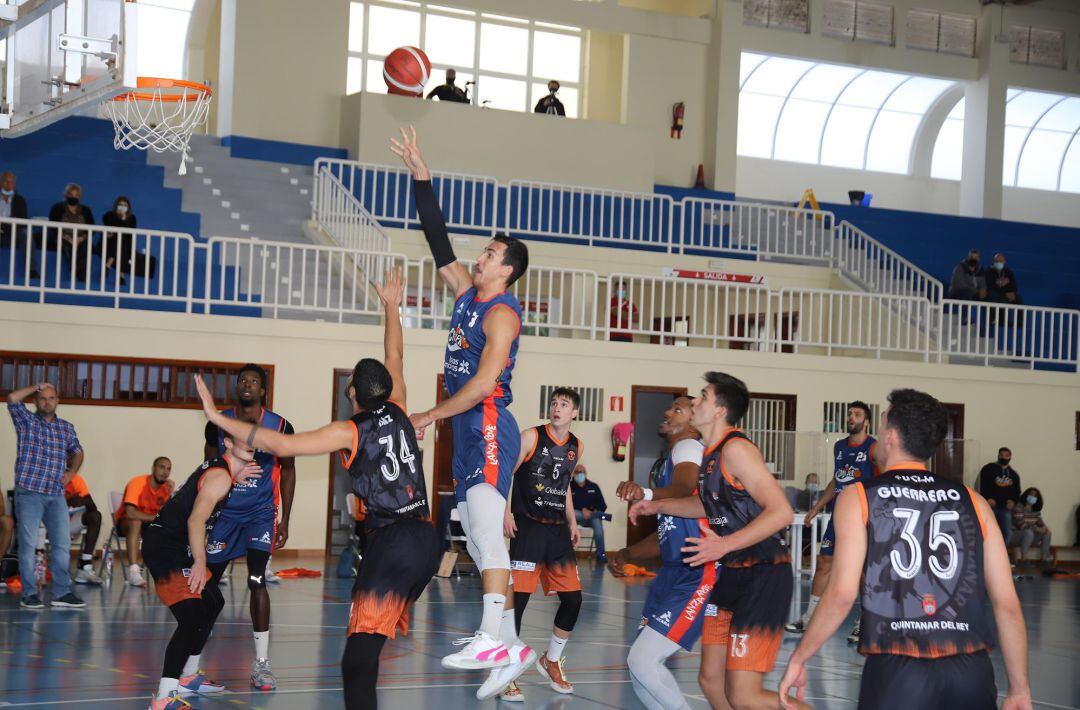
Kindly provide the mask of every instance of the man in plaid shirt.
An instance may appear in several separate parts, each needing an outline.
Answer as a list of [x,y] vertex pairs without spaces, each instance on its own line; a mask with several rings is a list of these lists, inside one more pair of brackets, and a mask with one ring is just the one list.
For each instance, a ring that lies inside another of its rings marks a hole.
[[[85,608],[85,602],[71,592],[70,561],[70,532],[68,510],[63,489],[83,464],[84,454],[72,423],[55,416],[59,400],[56,388],[47,382],[12,391],[7,398],[8,410],[16,430],[18,449],[15,464],[15,515],[17,519],[19,548],[19,568],[22,585],[21,607],[32,609],[44,609],[34,577],[35,551],[39,527],[43,520],[51,547],[52,597],[51,607]],[[36,413],[31,413],[21,401],[33,393]]]

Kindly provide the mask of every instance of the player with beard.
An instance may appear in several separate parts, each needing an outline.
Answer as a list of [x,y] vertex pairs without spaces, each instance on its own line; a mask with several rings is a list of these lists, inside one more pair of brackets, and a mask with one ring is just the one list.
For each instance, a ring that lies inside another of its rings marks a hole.
[[[249,484],[237,484],[207,542],[207,553],[214,585],[218,584],[230,560],[246,555],[250,599],[249,606],[253,629],[255,656],[250,677],[251,687],[265,692],[277,688],[269,657],[270,600],[266,582],[267,567],[272,550],[282,547],[287,539],[295,482],[295,470],[293,457],[281,457],[257,449],[254,460],[262,466],[262,476]],[[293,434],[293,427],[283,416],[262,407],[266,397],[267,373],[259,365],[247,364],[238,373],[235,386],[235,400],[238,404],[221,412],[223,416],[289,434]],[[209,421],[205,429],[205,459],[215,458],[224,452],[224,434],[218,426]]]
[[[681,649],[691,651],[701,634],[706,604],[715,584],[718,570],[714,563],[693,567],[685,561],[683,552],[687,539],[698,537],[707,526],[705,518],[694,519],[658,514],[657,535],[662,566],[652,583],[644,606],[639,634],[628,654],[627,662],[634,691],[643,704],[650,710],[688,710],[688,705],[674,677],[666,666],[666,660]],[[618,498],[629,501],[677,499],[694,495],[704,449],[697,432],[690,426],[691,399],[684,395],[675,398],[658,428],[658,433],[665,438],[668,452],[651,488],[645,488],[631,481],[622,482],[617,489]]]
[[887,475],[851,484],[840,496],[835,511],[837,546],[832,573],[825,593],[779,684],[783,707],[795,704],[788,694],[794,688],[801,700],[806,688],[806,664],[843,621],[856,598],[860,598],[865,622],[858,651],[865,657],[858,706],[870,710],[995,710],[998,697],[990,654],[996,628],[1009,685],[1001,710],[1029,710],[1032,706],[1027,665],[1027,641],[1023,614],[1016,594],[1005,544],[987,501],[962,483],[935,476],[924,464],[938,448],[947,431],[947,414],[939,402],[928,394],[911,389],[893,390],[878,434]]
[[[856,482],[867,482],[877,474],[879,469],[875,460],[876,450],[876,439],[868,434],[872,415],[869,406],[863,401],[854,401],[848,406],[846,423],[848,436],[835,442],[833,452],[834,476],[817,502],[805,516],[804,524],[809,525],[814,518],[824,510],[832,510],[833,502],[843,489]],[[791,633],[802,633],[813,614],[827,585],[832,567],[835,545],[834,526],[831,517],[821,542],[817,565],[811,586],[811,594],[808,606],[803,616],[796,621],[785,625],[785,630]],[[857,620],[848,638],[848,643],[858,643],[861,623]]]

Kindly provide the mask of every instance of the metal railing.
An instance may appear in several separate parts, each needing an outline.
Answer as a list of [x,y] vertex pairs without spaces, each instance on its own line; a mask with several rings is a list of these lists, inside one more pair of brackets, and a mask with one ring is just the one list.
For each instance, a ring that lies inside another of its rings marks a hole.
[[1032,369],[1037,365],[1067,366],[1075,369],[1078,361],[1077,340],[1080,311],[1065,309],[944,300],[936,315],[941,319],[939,361],[952,357],[963,359],[974,359],[985,365],[1023,365]]
[[334,239],[336,243],[345,248],[372,251],[390,251],[390,239],[380,224],[327,166],[322,166],[315,175],[315,187],[312,205],[312,216],[324,231]]
[[934,303],[939,303],[943,296],[942,283],[847,221],[843,221],[837,226],[834,253],[834,266],[856,285],[872,293],[902,296],[915,296],[925,298]]
[[679,203],[681,215],[679,241],[680,251],[697,251],[738,254],[748,256],[793,258],[810,263],[830,263],[834,216],[829,212],[762,203],[690,197],[685,197]]

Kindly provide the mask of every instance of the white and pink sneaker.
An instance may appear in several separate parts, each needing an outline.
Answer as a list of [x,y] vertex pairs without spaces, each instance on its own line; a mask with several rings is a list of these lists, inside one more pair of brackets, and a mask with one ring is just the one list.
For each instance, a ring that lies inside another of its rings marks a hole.
[[528,646],[519,642],[512,647],[509,653],[510,662],[506,665],[492,670],[488,678],[477,691],[476,695],[477,699],[482,701],[498,696],[536,661],[538,655]]
[[442,667],[447,668],[470,670],[487,669],[501,667],[510,664],[510,657],[503,643],[482,631],[477,631],[474,636],[459,639],[453,644],[466,646],[462,650],[442,658]]

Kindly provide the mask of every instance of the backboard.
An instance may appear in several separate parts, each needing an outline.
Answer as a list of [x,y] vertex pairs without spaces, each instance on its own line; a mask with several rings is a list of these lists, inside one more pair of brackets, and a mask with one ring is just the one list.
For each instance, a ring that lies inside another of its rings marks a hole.
[[27,133],[70,115],[82,106],[98,103],[136,85],[137,29],[137,3],[133,0],[0,0],[0,137],[13,137]]

